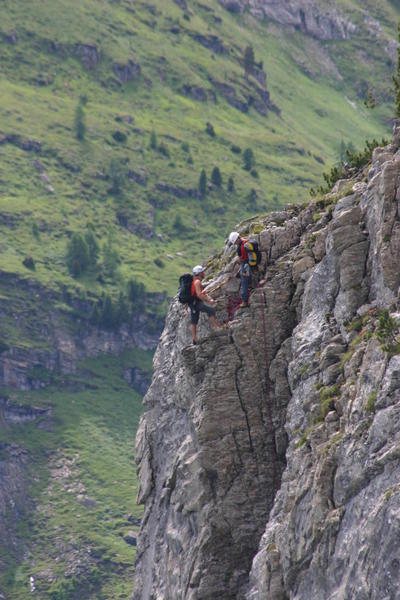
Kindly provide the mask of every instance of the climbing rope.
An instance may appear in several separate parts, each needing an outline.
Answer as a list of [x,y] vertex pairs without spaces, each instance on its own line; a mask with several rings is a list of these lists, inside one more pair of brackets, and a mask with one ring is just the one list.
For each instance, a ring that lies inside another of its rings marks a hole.
[[228,316],[227,323],[231,322],[233,319],[237,310],[241,303],[241,300],[240,296],[230,296],[228,300],[227,312]]
[[264,293],[257,282],[257,288],[259,289],[261,304],[263,327],[264,348],[266,373],[266,388],[267,410],[269,420],[271,439],[272,437],[272,445],[273,449],[272,453],[273,471],[273,483],[275,493],[278,489],[278,482],[277,455],[275,441],[275,432],[272,415],[272,408],[270,384],[269,373],[269,360],[267,340],[265,310],[264,310],[266,303]]

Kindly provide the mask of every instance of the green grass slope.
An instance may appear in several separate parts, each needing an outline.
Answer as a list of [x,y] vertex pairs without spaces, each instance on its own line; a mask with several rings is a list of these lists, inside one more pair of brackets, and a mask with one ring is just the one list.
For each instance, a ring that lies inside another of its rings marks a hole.
[[31,576],[35,590],[35,597],[57,600],[79,598],[129,598],[132,590],[132,577],[135,548],[124,540],[124,536],[137,532],[141,509],[135,505],[136,481],[133,457],[134,437],[141,411],[141,397],[128,386],[122,377],[124,367],[136,365],[145,370],[151,370],[151,355],[129,351],[119,357],[106,356],[85,361],[76,376],[52,375],[51,385],[43,389],[27,392],[5,391],[13,404],[49,408],[51,412],[30,423],[11,423],[0,429],[0,441],[23,445],[30,458],[30,476],[29,495],[35,499],[35,504],[19,517],[17,536],[20,541],[17,554],[1,546],[0,559],[3,574],[0,580],[0,591],[13,600],[25,600],[31,594]]
[[[177,274],[216,249],[233,224],[242,218],[303,198],[308,188],[320,181],[321,172],[337,160],[340,141],[361,145],[365,139],[385,134],[390,113],[387,96],[375,112],[366,111],[356,89],[374,78],[387,91],[393,66],[381,47],[363,33],[347,41],[326,42],[316,48],[304,34],[278,29],[275,24],[232,15],[214,3],[191,2],[185,13],[173,1],[119,2],[33,0],[29,3],[6,1],[2,7],[0,54],[1,105],[0,110],[0,200],[2,243],[0,269],[28,275],[22,259],[32,255],[37,266],[33,276],[49,286],[75,285],[65,265],[66,242],[72,233],[92,225],[100,244],[109,239],[117,247],[121,262],[116,279],[100,283],[93,276],[80,284],[97,293],[122,287],[128,278],[135,278],[154,290],[161,288],[173,293]],[[262,61],[272,101],[281,112],[262,115],[252,106],[246,114],[230,105],[215,83],[231,85],[239,102],[249,95],[258,99],[261,87],[252,75],[246,82],[242,64],[243,50],[249,43],[254,46],[256,61]],[[203,200],[192,196],[204,167],[209,178],[215,164],[221,169],[223,187],[212,189]],[[394,37],[394,22],[400,12],[386,1],[376,11]],[[82,95],[88,103],[83,107],[86,127],[85,140],[76,140],[75,112]],[[232,145],[253,150],[256,160],[256,177],[243,169],[243,155],[232,152]],[[183,85],[197,86],[215,95],[204,103],[182,95]],[[194,38],[213,36],[223,45],[223,52],[212,51]],[[135,76],[124,84],[116,73],[116,68],[130,64]],[[356,2],[343,3],[355,21],[361,18]],[[228,177],[234,177],[235,193],[227,193]],[[150,148],[151,131],[157,135],[157,148]],[[206,134],[206,122],[213,124],[215,137]],[[119,194],[110,193],[116,180]],[[140,75],[131,65],[140,65]]]

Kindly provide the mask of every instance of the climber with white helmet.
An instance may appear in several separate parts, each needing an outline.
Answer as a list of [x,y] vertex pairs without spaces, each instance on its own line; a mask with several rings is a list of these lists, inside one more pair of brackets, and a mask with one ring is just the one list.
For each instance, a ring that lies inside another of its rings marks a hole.
[[240,289],[241,303],[238,308],[247,308],[249,305],[249,286],[251,279],[252,269],[257,270],[257,266],[261,260],[261,253],[258,247],[258,243],[255,241],[241,238],[238,232],[234,231],[229,234],[229,244],[237,246],[237,253],[240,263],[240,276],[241,282]]
[[237,254],[239,258],[240,262],[240,278],[241,282],[240,289],[241,303],[238,308],[247,308],[249,305],[248,301],[249,295],[249,283],[251,274],[250,269],[248,262],[248,255],[245,246],[245,242],[248,240],[243,240],[240,236],[238,232],[234,231],[229,234],[229,244],[237,246]]
[[205,276],[205,269],[200,265],[198,265],[193,268],[193,280],[191,284],[191,293],[192,301],[188,303],[190,310],[193,344],[197,344],[198,341],[197,336],[197,325],[199,320],[200,312],[208,314],[211,323],[214,329],[216,330],[220,328],[216,321],[215,315],[216,313],[214,306],[215,302],[203,289],[202,282]]

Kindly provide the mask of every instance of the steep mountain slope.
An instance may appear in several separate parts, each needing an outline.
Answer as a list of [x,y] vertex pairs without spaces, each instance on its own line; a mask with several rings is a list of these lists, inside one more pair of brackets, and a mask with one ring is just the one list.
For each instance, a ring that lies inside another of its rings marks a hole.
[[[169,280],[192,262],[193,257],[216,250],[230,222],[297,198],[299,192],[318,182],[323,166],[337,160],[341,140],[357,146],[367,138],[384,134],[393,68],[395,23],[400,14],[388,1],[369,11],[381,20],[371,27],[355,1],[344,9],[350,33],[320,42],[296,26],[287,28],[278,15],[271,20],[276,7],[266,12],[268,20],[261,21],[247,13],[238,16],[216,3],[118,2],[86,2],[31,2],[27,15],[25,3],[7,1],[3,4],[0,49],[3,98],[0,115],[3,234],[2,269],[27,274],[23,259],[32,255],[36,265],[35,277],[46,284],[75,287],[65,265],[66,239],[91,223],[98,240],[112,239],[123,262],[119,270],[123,281],[133,277],[154,289],[175,289]],[[224,182],[202,200],[196,196],[201,169],[205,168],[209,179],[214,166],[219,166]],[[121,281],[100,283],[90,274],[81,281],[82,287],[98,293],[123,287]],[[242,55],[247,44],[254,45],[256,65],[253,75],[245,78]],[[377,112],[367,112],[363,105],[369,83],[375,89],[382,102]],[[251,147],[256,157],[256,175],[242,169],[244,148]],[[86,132],[82,141],[77,140],[76,111],[81,100]],[[233,176],[236,193],[227,193],[228,177]],[[206,123],[212,124],[215,137],[206,132]],[[157,136],[151,149],[151,132]],[[40,231],[40,241],[31,231]],[[154,265],[156,256],[163,262]]]
[[[137,553],[135,598],[219,599],[298,599],[396,598],[399,590],[399,496],[398,407],[399,385],[399,240],[400,122],[391,145],[374,150],[371,164],[352,179],[339,181],[332,193],[303,209],[295,206],[267,218],[248,221],[241,232],[257,234],[264,254],[263,279],[251,295],[251,309],[238,311],[227,329],[210,333],[207,321],[202,324],[202,340],[198,346],[188,345],[189,335],[177,303],[171,305],[155,359],[155,375],[145,400],[146,410],[137,434],[137,458],[139,469],[139,501],[146,502]],[[227,317],[238,288],[233,255],[227,247],[218,261],[210,265],[210,287],[216,290],[219,320]]]
[[[328,2],[289,2],[290,10],[282,16],[281,3],[166,0],[147,2],[124,0],[33,0],[29,2],[4,0],[1,7],[0,48],[0,327],[0,596],[25,599],[34,587],[37,598],[124,598],[130,593],[139,509],[134,508],[130,489],[136,485],[131,450],[141,406],[139,401],[149,382],[151,355],[162,329],[168,297],[175,292],[177,275],[218,249],[233,222],[308,196],[306,191],[338,157],[344,146],[386,134],[391,116],[395,24],[400,14],[394,3]],[[244,49],[252,44],[256,63],[245,74]],[[370,86],[379,106],[372,113],[363,106]],[[209,183],[213,167],[219,166],[223,184]],[[208,173],[205,194],[199,193],[199,177],[203,168]],[[246,148],[252,149],[256,162],[243,169]]]
[[137,486],[132,461],[132,433],[136,428],[141,411],[141,397],[122,376],[123,371],[127,375],[135,364],[144,369],[146,361],[131,350],[116,358],[108,356],[84,361],[75,375],[67,375],[37,367],[34,373],[37,389],[21,391],[3,387],[0,402],[1,439],[0,448],[0,571],[0,597],[15,600],[26,600],[33,591],[38,598],[126,598],[131,593],[136,532],[140,523],[141,509],[133,505],[132,492]]

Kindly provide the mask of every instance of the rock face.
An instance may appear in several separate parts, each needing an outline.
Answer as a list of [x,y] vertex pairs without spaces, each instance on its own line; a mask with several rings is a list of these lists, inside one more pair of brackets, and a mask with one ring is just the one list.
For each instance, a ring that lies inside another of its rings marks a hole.
[[[8,346],[0,342],[0,385],[23,390],[38,389],[46,384],[45,372],[75,373],[79,362],[89,356],[96,356],[102,353],[120,354],[127,348],[137,347],[145,350],[152,349],[156,346],[162,326],[162,319],[144,311],[134,313],[129,322],[122,325],[118,330],[112,331],[92,325],[87,319],[81,321],[78,328],[73,320],[69,320],[65,312],[53,308],[53,303],[63,301],[70,304],[71,308],[86,314],[90,314],[91,304],[71,298],[64,294],[48,290],[33,279],[26,279],[4,272],[0,272],[0,285],[12,286],[19,290],[22,299],[40,298],[40,302],[27,301],[23,306],[32,316],[28,331],[24,329],[25,321],[19,317],[20,306],[15,307],[5,299],[0,299],[0,310],[3,321],[14,320],[18,325],[18,333],[22,340],[27,335],[36,341],[41,340],[41,344],[27,348],[22,345]],[[165,293],[146,293],[146,305],[150,309],[165,301]]]
[[[257,600],[385,599],[397,597],[400,581],[400,485],[399,406],[400,362],[395,337],[399,327],[398,303],[400,244],[398,221],[400,206],[400,129],[396,129],[392,145],[374,151],[372,166],[347,183],[347,193],[332,194],[302,210],[294,207],[258,222],[244,222],[240,233],[247,234],[255,227],[264,257],[260,287],[252,291],[250,309],[237,311],[227,328],[210,333],[207,319],[201,320],[199,345],[190,345],[188,318],[176,301],[171,306],[155,358],[155,375],[145,399],[145,411],[137,434],[136,451],[139,479],[138,501],[146,503],[138,544],[134,600],[184,600],[238,599]],[[238,291],[232,252],[228,248],[207,266],[216,274],[210,285],[217,300],[217,320],[231,318]]]
[[[10,444],[0,441],[0,532],[2,544],[9,549],[10,553],[14,550],[16,544],[14,532],[18,520],[27,508],[27,497],[26,464],[28,461],[28,452],[16,444]],[[0,423],[3,416],[3,411],[0,403]],[[4,564],[0,560],[0,572]]]
[[122,64],[116,63],[113,66],[113,70],[122,83],[128,83],[128,82],[136,79],[140,76],[141,72],[141,68],[139,64],[129,59],[126,64]]
[[239,13],[247,9],[257,18],[268,18],[282,25],[291,26],[320,40],[346,39],[356,30],[356,26],[335,7],[334,3],[328,7],[322,6],[314,0],[287,0],[283,2],[279,0],[219,0],[220,4],[231,12]]

